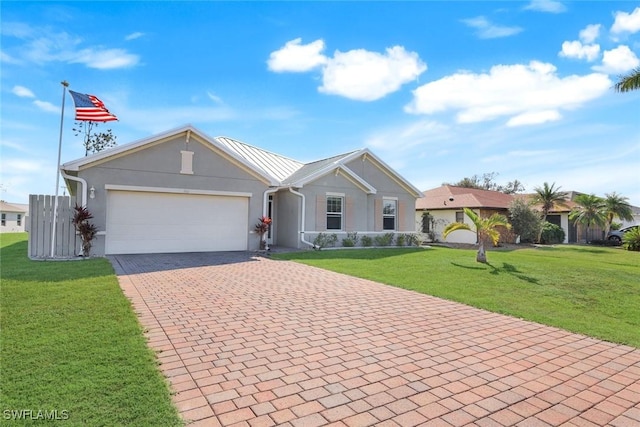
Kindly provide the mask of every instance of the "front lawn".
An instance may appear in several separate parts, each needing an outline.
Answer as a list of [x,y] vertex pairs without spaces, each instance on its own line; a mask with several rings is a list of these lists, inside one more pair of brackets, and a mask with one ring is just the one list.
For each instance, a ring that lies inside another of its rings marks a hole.
[[609,341],[640,347],[640,253],[627,251],[617,248],[566,246],[488,251],[489,265],[475,263],[475,250],[434,247],[430,249],[369,249],[308,251],[273,255],[279,259],[287,259],[388,284],[553,326]]
[[147,346],[140,326],[129,302],[121,291],[111,266],[105,258],[80,261],[30,261],[27,257],[27,233],[0,234],[1,328],[0,423],[17,425],[42,425],[57,419],[62,426],[178,426],[182,424],[175,408],[172,404],[169,389],[159,370],[153,353]]

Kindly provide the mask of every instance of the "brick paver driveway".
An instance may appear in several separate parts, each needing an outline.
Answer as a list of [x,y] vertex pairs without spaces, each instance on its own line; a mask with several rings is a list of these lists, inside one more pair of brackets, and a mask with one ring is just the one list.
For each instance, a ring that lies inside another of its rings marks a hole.
[[158,352],[161,368],[175,392],[174,400],[184,419],[198,426],[320,426],[509,425],[640,426],[640,349],[613,344],[400,289],[299,264],[257,257],[244,253],[172,255],[132,255],[111,257],[122,287],[148,331],[150,346]]

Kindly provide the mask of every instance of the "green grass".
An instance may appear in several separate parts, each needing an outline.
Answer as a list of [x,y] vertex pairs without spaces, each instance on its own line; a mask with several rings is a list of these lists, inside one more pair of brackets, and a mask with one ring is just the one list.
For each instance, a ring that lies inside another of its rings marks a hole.
[[[122,294],[111,266],[105,258],[79,261],[32,261],[27,258],[26,233],[0,234],[1,326],[0,425],[42,425],[43,420],[30,420],[43,411],[68,419],[52,422],[67,426],[178,426],[182,423],[172,403],[169,388],[158,368],[154,354],[147,346],[141,328],[127,298]],[[28,411],[26,421],[9,420],[12,411]]]
[[287,259],[424,293],[500,313],[522,318],[609,341],[640,347],[640,253],[613,248],[603,248],[580,246],[557,246],[557,247],[488,251],[489,265],[475,263],[475,250],[454,249],[441,247],[426,249],[372,249],[329,251],[310,251],[273,255],[279,259]]

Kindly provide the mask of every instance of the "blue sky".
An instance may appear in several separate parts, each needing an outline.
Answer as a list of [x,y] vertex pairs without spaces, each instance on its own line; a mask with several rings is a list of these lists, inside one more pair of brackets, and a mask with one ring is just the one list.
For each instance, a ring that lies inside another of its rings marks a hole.
[[[302,161],[311,161],[367,146],[422,191],[473,175],[494,172],[500,185],[518,178],[529,192],[548,181],[567,189],[602,195],[616,191],[640,207],[640,91],[619,94],[611,89],[618,76],[640,66],[640,2],[619,1],[563,2],[546,0],[529,2],[168,2],[1,2],[1,199],[26,204],[29,194],[54,194],[63,79],[69,81],[71,90],[98,96],[120,121],[100,125],[99,130],[112,129],[120,145],[190,123],[211,136],[227,136]],[[62,163],[84,156],[81,138],[73,136],[73,102],[67,94],[62,149]]]

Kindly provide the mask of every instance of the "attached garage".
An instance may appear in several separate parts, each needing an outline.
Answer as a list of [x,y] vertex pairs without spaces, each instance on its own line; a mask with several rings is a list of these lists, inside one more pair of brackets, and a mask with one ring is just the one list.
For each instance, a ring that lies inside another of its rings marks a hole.
[[105,254],[163,253],[248,250],[249,217],[248,213],[250,193],[228,193],[199,191],[195,194],[183,194],[184,190],[174,192],[148,189],[126,190],[107,186],[107,202]]

